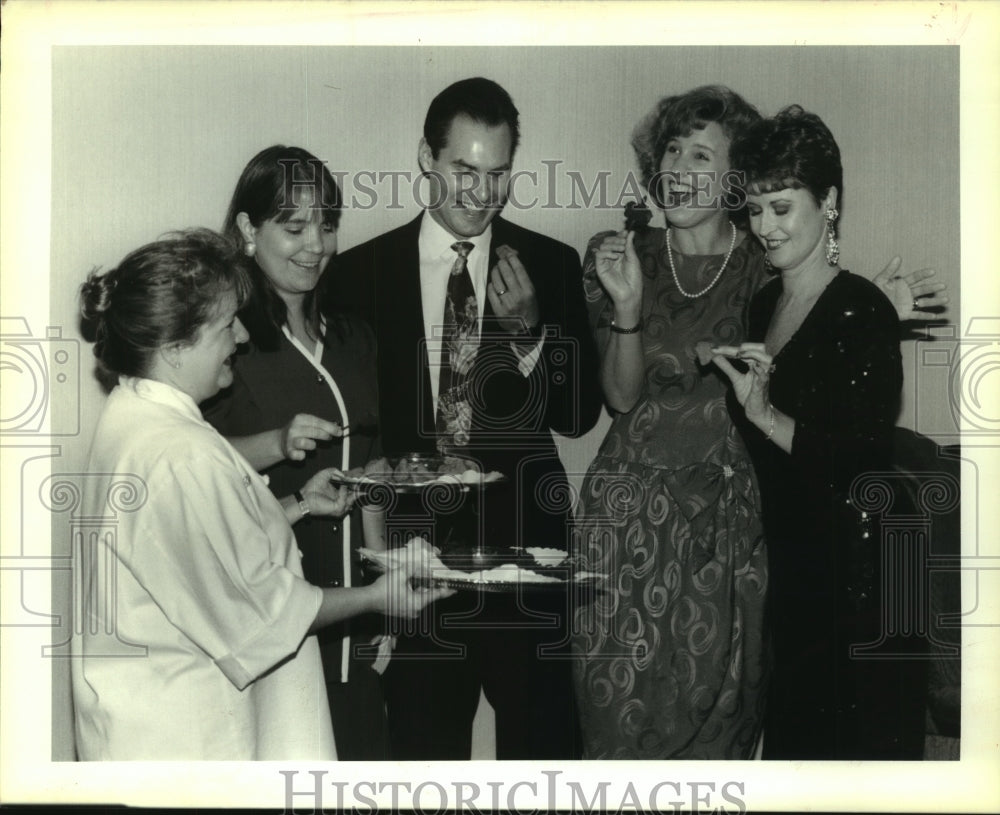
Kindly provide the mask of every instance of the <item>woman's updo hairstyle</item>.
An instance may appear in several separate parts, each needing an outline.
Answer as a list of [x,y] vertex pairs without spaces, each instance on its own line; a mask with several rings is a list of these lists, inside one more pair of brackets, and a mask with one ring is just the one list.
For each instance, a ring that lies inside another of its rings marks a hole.
[[837,189],[837,210],[843,212],[843,172],[839,148],[831,132],[819,116],[805,111],[798,105],[790,105],[771,118],[765,119],[751,127],[732,147],[733,165],[744,172],[744,185],[747,192],[757,194],[775,192],[784,189],[807,189],[819,207],[831,187]]
[[152,355],[158,349],[174,343],[188,344],[195,342],[200,328],[216,317],[221,299],[227,292],[234,292],[239,306],[246,300],[248,284],[237,253],[230,242],[208,229],[192,229],[169,234],[128,254],[117,267],[104,273],[91,272],[81,288],[81,310],[85,332],[94,339],[94,352],[105,380],[115,375],[146,376]]

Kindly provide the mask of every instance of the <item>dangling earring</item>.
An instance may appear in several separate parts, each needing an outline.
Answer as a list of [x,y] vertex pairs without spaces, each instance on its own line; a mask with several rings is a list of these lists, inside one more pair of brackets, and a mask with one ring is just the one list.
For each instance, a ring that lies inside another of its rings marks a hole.
[[765,270],[769,274],[773,272],[773,267],[767,252],[765,248],[764,262],[764,266]]
[[245,246],[245,254],[250,257],[254,256],[256,249],[255,243],[251,242],[247,242]]
[[836,208],[828,208],[825,215],[827,223],[827,238],[825,255],[828,265],[835,266],[839,263],[840,252],[838,243],[836,239],[836,222],[839,216],[839,213]]

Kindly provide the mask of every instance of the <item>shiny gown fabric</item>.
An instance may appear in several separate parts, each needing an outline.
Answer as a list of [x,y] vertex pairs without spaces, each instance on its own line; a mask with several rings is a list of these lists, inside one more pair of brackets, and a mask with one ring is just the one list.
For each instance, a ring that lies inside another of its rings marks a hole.
[[[714,366],[698,364],[696,343],[737,344],[745,340],[746,308],[765,275],[761,250],[748,236],[742,236],[716,286],[694,300],[680,293],[670,272],[662,228],[638,234],[635,242],[645,280],[642,309],[645,368],[643,391],[634,409],[616,415],[583,484],[577,544],[590,569],[610,575],[610,589],[576,610],[573,643],[575,682],[587,759],[733,759],[750,757],[759,734],[766,670],[763,624],[767,571],[756,484],[747,452],[726,408],[726,380]],[[584,264],[584,281],[592,323],[600,344],[607,340],[612,307],[597,279],[592,250]],[[674,260],[686,291],[701,291],[717,274],[725,256],[675,256]]]
[[[769,620],[775,659],[764,738],[765,759],[914,759],[922,756],[926,663],[911,656],[919,642],[882,640],[883,597],[880,588],[892,575],[882,574],[883,556],[876,513],[864,514],[855,494],[866,478],[885,476],[891,467],[893,434],[902,382],[898,321],[891,304],[873,284],[843,270],[827,286],[797,331],[775,357],[769,392],[774,406],[796,420],[791,454],[784,453],[753,429],[745,433],[761,482],[763,516],[770,557]],[[781,291],[780,281],[771,282],[753,299],[750,315],[750,340],[763,341]],[[852,646],[861,646],[867,653],[850,654]]]

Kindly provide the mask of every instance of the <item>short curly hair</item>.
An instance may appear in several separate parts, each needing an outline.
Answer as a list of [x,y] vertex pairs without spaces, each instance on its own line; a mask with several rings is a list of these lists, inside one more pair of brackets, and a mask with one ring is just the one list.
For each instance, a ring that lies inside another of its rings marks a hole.
[[741,136],[747,128],[761,119],[760,113],[737,93],[723,85],[704,85],[682,94],[665,97],[634,127],[631,141],[637,160],[643,183],[654,199],[658,200],[656,190],[650,189],[650,185],[655,182],[668,142],[673,138],[687,136],[715,121],[719,125],[731,143]]
[[804,111],[800,105],[792,105],[785,108],[773,117],[761,121],[751,127],[731,148],[733,163],[743,172],[745,189],[760,193],[788,189],[807,189],[818,206],[831,188],[837,189],[837,208],[843,210],[843,172],[839,148],[830,130],[818,115]]

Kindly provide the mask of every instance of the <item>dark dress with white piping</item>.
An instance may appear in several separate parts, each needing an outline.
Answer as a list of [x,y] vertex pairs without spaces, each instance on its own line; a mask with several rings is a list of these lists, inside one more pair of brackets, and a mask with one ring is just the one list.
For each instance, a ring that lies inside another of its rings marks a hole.
[[[241,349],[234,365],[234,384],[201,407],[206,418],[225,436],[245,436],[285,426],[297,413],[308,413],[337,423],[373,425],[377,409],[377,389],[374,378],[376,347],[372,329],[361,320],[340,316],[327,327],[331,338],[320,348],[310,352],[281,331],[276,351],[263,351],[249,344]],[[380,676],[373,670],[368,641],[384,630],[384,618],[371,615],[324,628],[318,633],[339,760],[382,760],[388,755]],[[347,520],[305,517],[292,527],[303,558],[304,576],[315,585],[331,587],[362,585],[356,549],[363,546],[360,510],[355,510]],[[284,460],[265,470],[271,491],[279,498],[291,494],[322,468],[359,467],[381,454],[380,444],[373,428],[365,432],[351,433],[347,439],[323,442],[301,462]]]

